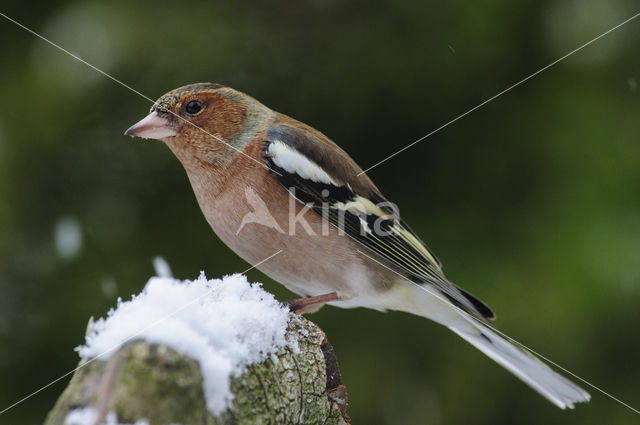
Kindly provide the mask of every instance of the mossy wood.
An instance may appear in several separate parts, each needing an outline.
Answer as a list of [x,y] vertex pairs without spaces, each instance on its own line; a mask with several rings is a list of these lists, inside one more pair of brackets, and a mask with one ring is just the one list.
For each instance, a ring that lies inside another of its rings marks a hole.
[[200,370],[198,362],[165,346],[134,340],[123,346],[107,360],[95,360],[78,369],[46,419],[45,425],[63,425],[68,412],[78,408],[93,407],[98,414],[97,425],[103,423],[108,412],[115,412],[120,423],[133,423],[144,418],[152,425],[171,424],[194,425],[267,424],[348,424],[346,412],[346,388],[342,385],[335,355],[323,332],[314,323],[292,314],[287,333],[298,340],[299,353],[287,348],[277,353],[278,361],[269,360],[250,366],[241,376],[230,379],[234,398],[230,408],[217,417],[212,416],[206,407]]

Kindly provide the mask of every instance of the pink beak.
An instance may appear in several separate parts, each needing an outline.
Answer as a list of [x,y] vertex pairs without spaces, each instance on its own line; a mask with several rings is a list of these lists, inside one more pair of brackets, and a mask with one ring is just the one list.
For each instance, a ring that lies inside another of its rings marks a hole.
[[160,116],[155,110],[143,119],[126,130],[124,134],[126,135],[150,139],[156,139],[160,140],[166,138],[175,136],[177,134],[168,120]]

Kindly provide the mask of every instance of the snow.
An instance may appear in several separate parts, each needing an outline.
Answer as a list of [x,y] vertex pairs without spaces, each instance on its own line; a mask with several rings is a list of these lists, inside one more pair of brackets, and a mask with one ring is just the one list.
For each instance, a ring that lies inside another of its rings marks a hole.
[[96,410],[92,407],[84,407],[86,408],[75,409],[71,411],[66,415],[64,425],[95,425],[96,420],[98,415]]
[[79,221],[72,217],[63,217],[56,223],[54,235],[54,239],[56,251],[61,258],[66,259],[73,259],[81,252],[83,243],[82,238],[82,230]]
[[118,287],[116,279],[112,276],[106,275],[101,278],[100,287],[104,296],[108,298],[113,298],[117,295],[118,291]]
[[209,411],[216,416],[228,407],[233,397],[230,388],[230,377],[241,375],[248,365],[263,361],[287,346],[294,350],[298,350],[296,341],[288,341],[285,335],[290,313],[257,283],[250,284],[244,275],[237,274],[218,279],[207,280],[203,271],[197,280],[183,281],[168,277],[152,277],[141,293],[133,296],[130,301],[118,300],[117,308],[109,312],[107,317],[96,321],[86,338],[86,344],[76,349],[83,358],[94,357],[107,358],[126,342],[133,339],[143,339],[152,343],[164,344],[198,361],[204,380],[203,385]]
[[[96,409],[92,407],[85,407],[83,408],[75,409],[69,412],[65,418],[64,425],[96,425],[96,421],[98,417],[98,413]],[[117,415],[113,412],[108,412],[104,421],[101,425],[129,425],[118,422]],[[134,425],[149,425],[148,421],[143,419],[136,421]]]
[[171,269],[167,261],[163,257],[157,256],[153,259],[153,265],[155,272],[158,277],[167,277],[169,278],[173,276]]

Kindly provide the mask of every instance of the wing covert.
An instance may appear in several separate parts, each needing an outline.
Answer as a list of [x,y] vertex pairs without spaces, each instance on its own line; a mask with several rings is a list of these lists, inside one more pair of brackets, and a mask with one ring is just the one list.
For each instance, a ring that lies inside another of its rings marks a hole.
[[278,125],[269,129],[263,151],[263,158],[270,169],[274,171],[273,176],[301,203],[310,205],[311,209],[351,238],[391,263],[398,272],[417,284],[429,284],[435,287],[454,304],[479,318],[494,318],[491,310],[480,301],[447,280],[442,273],[439,260],[400,217],[395,205],[387,201],[365,175],[358,177],[360,169],[340,148],[328,139],[318,140],[295,128],[287,125]]

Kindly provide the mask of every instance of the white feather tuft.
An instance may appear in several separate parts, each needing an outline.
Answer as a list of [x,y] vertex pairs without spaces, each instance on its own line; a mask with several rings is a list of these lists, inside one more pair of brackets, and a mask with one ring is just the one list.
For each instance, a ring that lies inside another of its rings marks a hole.
[[289,173],[296,174],[305,179],[320,183],[330,184],[336,186],[340,186],[321,167],[293,148],[281,141],[275,140],[269,144],[267,151],[272,158],[274,163]]

